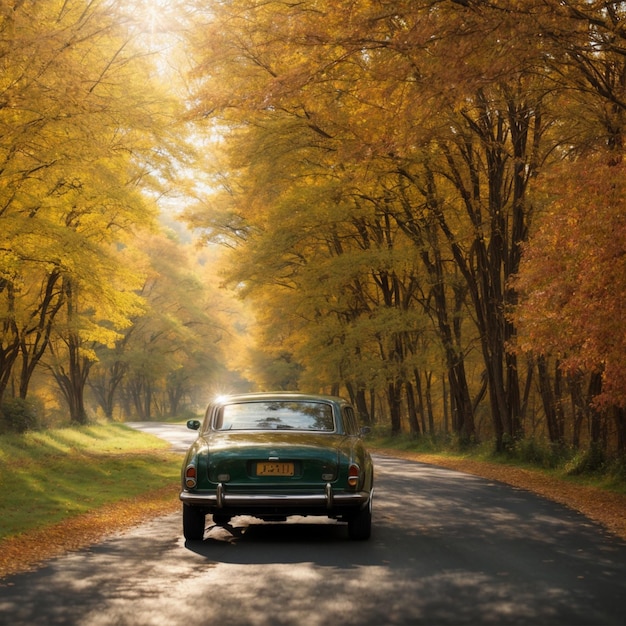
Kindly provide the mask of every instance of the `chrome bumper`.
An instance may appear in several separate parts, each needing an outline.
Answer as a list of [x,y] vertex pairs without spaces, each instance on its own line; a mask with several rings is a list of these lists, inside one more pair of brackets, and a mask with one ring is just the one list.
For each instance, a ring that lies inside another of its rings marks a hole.
[[179,496],[181,501],[186,504],[204,506],[217,509],[250,507],[252,509],[257,507],[296,508],[310,508],[315,509],[323,508],[330,509],[348,507],[358,507],[367,503],[370,497],[370,492],[340,493],[334,494],[330,483],[326,484],[323,493],[293,494],[264,494],[242,493],[226,493],[223,483],[219,483],[215,493],[207,494],[182,491]]

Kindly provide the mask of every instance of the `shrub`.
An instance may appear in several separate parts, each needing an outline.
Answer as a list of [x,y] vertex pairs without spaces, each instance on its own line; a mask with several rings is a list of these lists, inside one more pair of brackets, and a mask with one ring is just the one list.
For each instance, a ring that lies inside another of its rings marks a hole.
[[31,401],[20,398],[13,398],[4,402],[0,409],[0,430],[6,432],[23,433],[27,431],[36,429],[38,425],[37,412],[35,405]]
[[623,484],[626,483],[626,458],[622,454],[613,458],[607,465],[607,471],[610,477],[612,477],[616,481]]
[[560,466],[567,460],[569,453],[565,446],[533,438],[519,440],[515,447],[515,458],[522,462],[547,469],[554,469]]
[[603,451],[599,445],[592,445],[587,449],[573,459],[566,469],[568,475],[575,476],[597,473],[605,469],[606,457]]

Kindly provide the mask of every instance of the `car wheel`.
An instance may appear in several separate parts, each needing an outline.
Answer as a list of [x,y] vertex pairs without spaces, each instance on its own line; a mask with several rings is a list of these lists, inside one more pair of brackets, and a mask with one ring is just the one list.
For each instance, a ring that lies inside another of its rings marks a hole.
[[371,535],[372,517],[372,498],[370,497],[368,504],[365,508],[360,510],[348,519],[348,534],[351,540],[365,540],[369,539]]
[[204,538],[205,522],[205,513],[195,507],[187,505],[183,505],[183,533],[186,540],[193,541],[200,541]]

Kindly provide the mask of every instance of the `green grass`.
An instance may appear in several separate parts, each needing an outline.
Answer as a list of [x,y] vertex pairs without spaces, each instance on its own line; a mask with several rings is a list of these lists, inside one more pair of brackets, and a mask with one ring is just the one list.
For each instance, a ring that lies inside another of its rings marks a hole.
[[0,437],[0,539],[33,529],[57,523],[76,515],[92,511],[105,505],[153,491],[176,482],[179,476],[181,456],[169,451],[169,443],[150,435],[138,432],[121,424],[112,423],[73,428],[64,428],[18,435],[6,434]]

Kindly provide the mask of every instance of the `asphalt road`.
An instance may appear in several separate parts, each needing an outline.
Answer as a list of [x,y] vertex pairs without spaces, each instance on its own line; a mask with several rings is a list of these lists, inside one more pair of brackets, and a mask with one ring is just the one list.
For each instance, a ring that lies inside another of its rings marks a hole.
[[[202,625],[315,626],[420,624],[435,625],[525,624],[530,625],[623,625],[626,621],[626,545],[577,513],[526,492],[466,474],[412,462],[376,456],[376,486],[373,535],[369,542],[350,542],[345,526],[319,519],[297,518],[284,525],[256,523],[250,518],[236,518],[233,533],[210,527],[202,544],[184,545],[179,514],[154,519],[141,527],[110,538],[87,549],[53,560],[37,571],[0,580],[0,623],[6,626],[67,624],[85,626]],[[173,426],[162,426],[161,437],[170,433],[182,448],[189,433]]]

